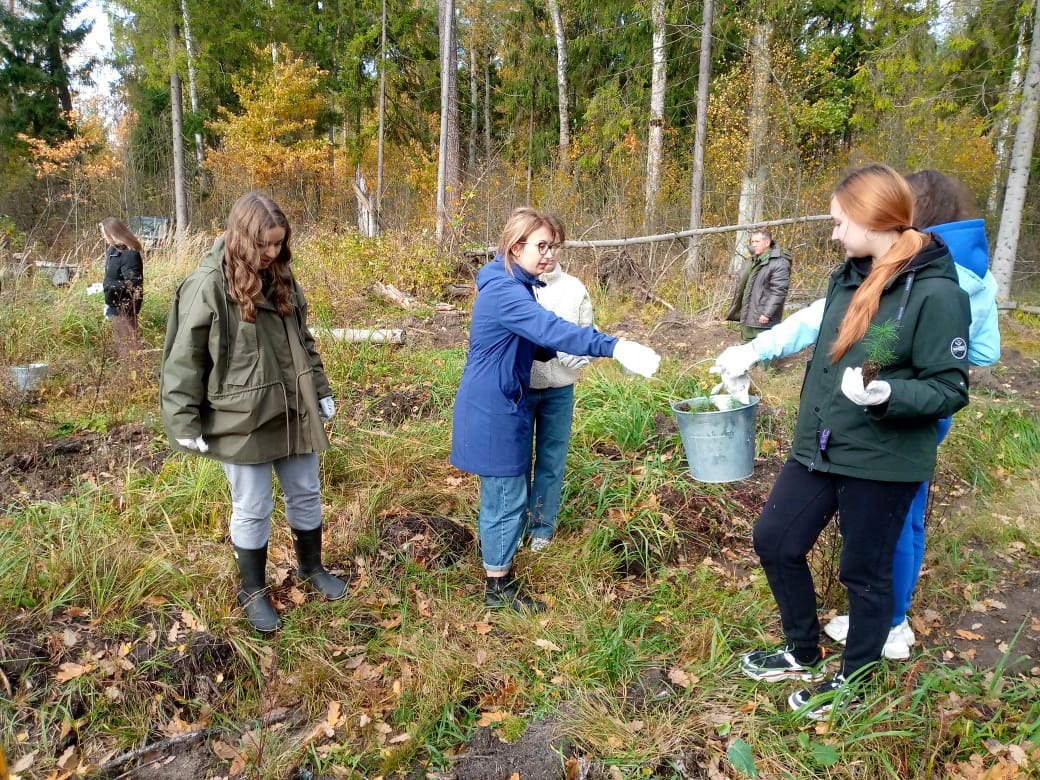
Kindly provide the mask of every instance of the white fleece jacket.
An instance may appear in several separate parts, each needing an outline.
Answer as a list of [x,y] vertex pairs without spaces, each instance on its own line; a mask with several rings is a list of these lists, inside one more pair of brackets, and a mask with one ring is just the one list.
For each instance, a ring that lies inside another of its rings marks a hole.
[[[587,289],[579,279],[563,271],[558,263],[554,270],[540,275],[539,279],[545,283],[545,287],[535,287],[535,294],[538,301],[543,307],[564,319],[581,326],[590,326],[594,325],[592,304]],[[548,362],[534,361],[532,368],[530,385],[532,389],[543,389],[551,387],[562,387],[573,384],[578,379],[579,369],[566,368],[556,358]]]

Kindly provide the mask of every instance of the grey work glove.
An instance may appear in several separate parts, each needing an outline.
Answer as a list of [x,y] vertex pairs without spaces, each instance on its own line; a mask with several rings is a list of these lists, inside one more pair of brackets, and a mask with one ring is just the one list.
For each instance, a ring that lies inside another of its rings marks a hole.
[[841,391],[850,401],[861,406],[875,406],[885,403],[891,395],[891,387],[889,383],[882,380],[873,380],[864,386],[861,367],[847,367],[842,378]]
[[335,415],[336,411],[334,400],[330,395],[322,398],[318,401],[320,417],[325,424],[331,421]]
[[579,369],[590,363],[588,357],[573,355],[568,353],[558,352],[557,357],[561,365],[567,368],[574,369]]
[[189,450],[204,453],[209,451],[209,447],[201,435],[195,438],[176,438],[175,441],[183,447]]

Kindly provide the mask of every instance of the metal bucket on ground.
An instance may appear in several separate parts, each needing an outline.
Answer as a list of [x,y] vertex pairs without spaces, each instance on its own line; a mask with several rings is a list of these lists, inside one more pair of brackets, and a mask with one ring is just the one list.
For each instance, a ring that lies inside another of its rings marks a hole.
[[718,411],[715,400],[706,396],[673,402],[671,406],[678,425],[692,477],[701,482],[722,483],[745,479],[753,474],[755,447],[755,407],[761,399],[752,395],[747,405],[733,399],[733,408]]
[[18,390],[24,391],[35,388],[46,378],[48,371],[48,363],[34,363],[29,365],[17,366],[11,366],[10,371],[14,382]]

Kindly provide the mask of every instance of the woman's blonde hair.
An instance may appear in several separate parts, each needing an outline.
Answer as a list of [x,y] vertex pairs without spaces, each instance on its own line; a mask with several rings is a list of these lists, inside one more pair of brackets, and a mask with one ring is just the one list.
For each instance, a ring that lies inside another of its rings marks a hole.
[[[270,297],[280,315],[287,316],[294,310],[293,280],[289,267],[292,256],[290,245],[291,229],[283,211],[270,197],[256,193],[249,193],[242,196],[234,203],[228,216],[225,237],[225,273],[231,297],[239,304],[243,321],[255,323],[257,303],[260,299],[265,274],[271,283]],[[279,255],[267,269],[260,270],[261,249],[266,240],[266,232],[275,228],[284,228],[285,234]]]
[[101,221],[100,226],[109,242],[115,245],[121,245],[132,248],[139,252],[142,252],[142,246],[139,240],[126,224],[117,218],[109,217]]
[[908,266],[911,261],[929,242],[929,237],[911,228],[913,213],[913,199],[910,187],[903,177],[887,165],[875,163],[853,171],[835,189],[833,196],[848,217],[868,230],[883,232],[898,230],[899,236],[885,254],[874,259],[870,272],[855,293],[840,326],[838,336],[831,350],[832,362],[837,363],[853,344],[863,338],[872,319],[879,309],[880,298],[885,285]]
[[562,224],[558,218],[545,212],[539,211],[529,207],[517,207],[511,214],[504,227],[499,240],[497,251],[503,256],[505,267],[512,274],[514,262],[510,249],[516,244],[524,241],[531,233],[540,228],[546,227],[553,233],[555,242],[562,243],[565,237]]

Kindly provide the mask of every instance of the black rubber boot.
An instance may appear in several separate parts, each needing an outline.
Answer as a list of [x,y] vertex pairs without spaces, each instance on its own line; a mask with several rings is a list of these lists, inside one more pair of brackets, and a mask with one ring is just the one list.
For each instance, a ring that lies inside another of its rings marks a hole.
[[251,550],[234,546],[235,556],[241,579],[240,589],[237,596],[238,602],[242,607],[250,624],[260,633],[269,633],[281,628],[281,623],[278,614],[268,596],[265,585],[265,569],[268,549],[266,545],[259,549]]
[[347,583],[328,572],[321,563],[322,536],[322,526],[313,530],[307,531],[292,529],[295,550],[297,555],[298,565],[297,573],[300,580],[308,583],[316,590],[330,600],[337,600],[343,598],[347,590]]
[[485,606],[492,609],[511,609],[515,611],[525,610],[539,613],[545,611],[546,607],[544,603],[529,596],[522,591],[521,583],[510,573],[502,577],[486,577]]

